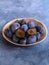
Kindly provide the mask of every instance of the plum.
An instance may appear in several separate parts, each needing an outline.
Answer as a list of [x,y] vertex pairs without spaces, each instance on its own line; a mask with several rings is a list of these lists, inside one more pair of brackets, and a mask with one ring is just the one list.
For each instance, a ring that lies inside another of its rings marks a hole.
[[28,26],[25,24],[24,23],[21,27],[24,31],[25,33],[28,29]]
[[28,37],[30,38],[27,39],[27,43],[31,44],[32,43],[36,42],[36,36],[35,35],[33,36],[34,35]]
[[34,21],[30,21],[28,24],[29,28],[32,28],[37,26],[37,25]]
[[9,28],[5,30],[5,35],[9,37],[10,39],[12,37],[12,33],[10,29],[11,28]]
[[20,29],[20,24],[18,23],[13,23],[10,27],[12,32],[14,33],[19,27]]

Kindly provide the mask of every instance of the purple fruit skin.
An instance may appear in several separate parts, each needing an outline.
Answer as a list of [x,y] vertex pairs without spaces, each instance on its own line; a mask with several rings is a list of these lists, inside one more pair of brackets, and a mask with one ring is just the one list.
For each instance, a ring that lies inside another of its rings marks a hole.
[[44,31],[42,26],[37,26],[36,28],[38,33],[39,31],[42,35]]
[[12,37],[12,33],[10,29],[9,29],[5,30],[6,37],[7,35],[10,39]]
[[18,42],[19,41],[19,37],[18,39],[14,34],[13,36],[13,40],[14,42]]
[[26,32],[28,30],[28,26],[25,24],[20,27]]
[[30,44],[36,42],[36,36],[29,36],[28,40],[27,41],[29,42],[26,42]]
[[16,20],[15,23],[19,23],[20,25],[21,21],[20,20]]
[[20,24],[18,23],[13,23],[10,27],[12,32],[16,32],[14,31],[17,30],[19,27],[20,29]]
[[20,44],[26,44],[26,38],[20,40]]
[[21,25],[29,23],[25,20],[21,20]]
[[34,21],[30,21],[28,24],[29,28],[32,28],[37,26],[37,25]]
[[39,40],[41,36],[41,35],[38,31],[36,35],[37,39],[38,40]]

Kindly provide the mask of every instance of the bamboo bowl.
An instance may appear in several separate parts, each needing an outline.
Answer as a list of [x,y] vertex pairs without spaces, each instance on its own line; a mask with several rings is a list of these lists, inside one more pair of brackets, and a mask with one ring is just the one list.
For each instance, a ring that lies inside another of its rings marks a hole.
[[[43,41],[43,39],[44,41],[47,35],[47,29],[45,25],[41,22],[38,20],[31,18],[18,18],[16,19],[15,19],[9,22],[3,27],[2,34],[5,39],[9,42],[16,45],[21,46],[29,46],[37,44]],[[28,22],[32,20],[38,24],[39,25],[43,27],[44,28],[44,32],[40,39],[36,42],[31,44],[21,44],[13,42],[13,40],[9,39],[4,33],[7,28],[17,20],[22,20],[20,19],[24,19],[28,21]]]

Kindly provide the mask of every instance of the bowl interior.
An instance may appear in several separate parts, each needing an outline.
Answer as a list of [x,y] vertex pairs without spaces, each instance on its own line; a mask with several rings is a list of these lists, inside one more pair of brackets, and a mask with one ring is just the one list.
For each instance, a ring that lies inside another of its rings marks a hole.
[[[34,45],[42,41],[46,38],[47,34],[47,30],[45,25],[37,20],[36,20],[32,18],[17,18],[19,19],[15,19],[9,22],[3,27],[2,34],[5,39],[10,42],[16,45],[23,46],[27,46]],[[5,30],[12,24],[17,20],[21,20],[24,19],[28,21],[29,22],[32,20],[38,24],[39,25],[43,27],[44,28],[44,32],[40,39],[36,42],[32,44],[20,44],[13,42],[14,41],[7,37],[6,36],[4,33]]]

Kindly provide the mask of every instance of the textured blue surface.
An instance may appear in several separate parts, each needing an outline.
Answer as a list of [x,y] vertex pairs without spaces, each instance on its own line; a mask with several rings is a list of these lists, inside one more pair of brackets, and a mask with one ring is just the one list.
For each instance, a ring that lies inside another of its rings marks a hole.
[[21,17],[32,17],[37,19],[43,22],[46,26],[49,32],[49,0],[0,0],[0,65],[49,65],[49,33],[45,41],[41,42],[41,43],[34,46],[26,47],[20,47],[13,45],[9,43],[5,40],[4,39],[2,36],[1,32],[4,25],[9,21],[16,18]]

